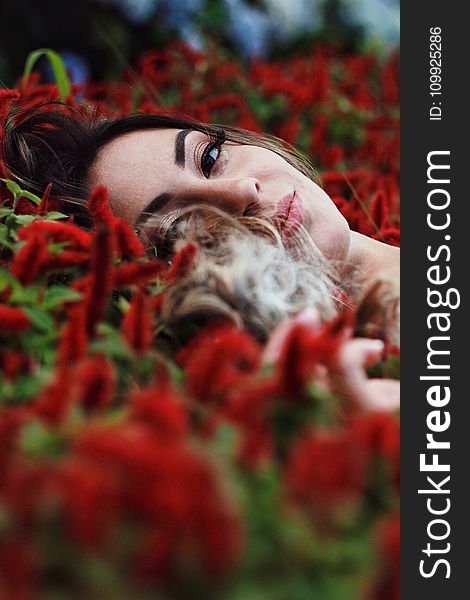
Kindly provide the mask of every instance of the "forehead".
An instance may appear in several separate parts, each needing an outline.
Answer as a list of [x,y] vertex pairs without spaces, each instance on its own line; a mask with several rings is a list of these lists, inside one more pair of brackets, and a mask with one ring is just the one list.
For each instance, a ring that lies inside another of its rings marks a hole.
[[149,196],[157,194],[159,188],[165,189],[171,182],[174,177],[177,167],[175,163],[175,142],[178,129],[152,129],[126,133],[109,142],[101,148],[90,170],[89,177],[89,186],[103,185],[107,187],[110,195],[112,208],[120,216],[131,222]]
[[130,167],[134,168],[140,165],[146,160],[150,159],[156,162],[165,162],[169,158],[173,159],[174,148],[174,144],[178,129],[151,129],[126,133],[110,141],[101,148],[93,165],[93,172],[98,175],[102,176],[106,176],[109,168],[113,170],[119,167]]

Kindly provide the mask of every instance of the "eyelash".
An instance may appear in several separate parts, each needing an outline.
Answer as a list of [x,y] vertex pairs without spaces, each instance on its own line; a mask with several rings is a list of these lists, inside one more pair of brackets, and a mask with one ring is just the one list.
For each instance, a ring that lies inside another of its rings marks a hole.
[[[213,167],[218,159],[220,155],[220,149],[226,140],[226,134],[224,130],[219,130],[216,134],[215,139],[206,145],[202,154],[200,163],[202,174],[203,172],[204,177],[209,178]],[[218,153],[216,158],[210,157],[210,153],[217,148]],[[208,168],[205,163],[209,156],[213,162]]]

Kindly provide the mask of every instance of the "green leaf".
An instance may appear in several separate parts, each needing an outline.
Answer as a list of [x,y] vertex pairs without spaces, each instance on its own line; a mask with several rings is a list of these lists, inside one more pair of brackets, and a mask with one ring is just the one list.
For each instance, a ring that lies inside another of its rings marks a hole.
[[10,285],[14,289],[20,289],[21,285],[16,278],[12,275],[5,269],[0,269],[0,291],[1,291]]
[[21,189],[19,185],[15,182],[9,179],[4,178],[0,178],[5,184],[7,188],[15,197],[15,198],[18,197],[21,192]]
[[23,307],[24,312],[27,314],[30,319],[32,324],[39,329],[45,331],[49,331],[53,326],[53,319],[49,314],[42,311],[37,308],[33,307]]
[[69,215],[67,215],[63,213],[55,211],[51,211],[53,212],[48,212],[46,216],[47,220],[56,220],[69,218]]
[[100,337],[94,340],[90,344],[90,351],[93,352],[106,354],[110,358],[117,359],[132,360],[133,356],[133,353],[123,338],[119,330],[116,329],[108,323],[103,322],[98,325],[98,332]]
[[0,210],[0,219],[5,218],[3,217],[8,216],[13,213],[13,209],[9,207],[1,207]]
[[15,182],[17,181],[13,181],[10,179],[4,179],[2,176],[1,181],[7,186],[7,190],[11,193],[12,193],[15,200],[20,196],[21,190],[20,186]]
[[41,201],[41,198],[31,192],[24,190],[14,181],[9,179],[1,178],[1,181],[3,181],[7,187],[8,190],[14,195],[14,199],[17,200],[22,197],[26,198],[33,202],[34,204],[39,205]]
[[13,381],[0,381],[0,405],[6,406],[13,405],[20,405],[28,403],[39,393],[44,382],[42,377],[34,376],[22,376]]
[[42,199],[33,193],[26,190],[21,190],[20,194],[21,196],[26,198],[33,202],[34,204],[39,205]]
[[71,94],[71,84],[63,61],[60,55],[51,49],[43,48],[34,51],[29,54],[26,61],[23,76],[23,80],[26,81],[31,74],[34,66],[41,56],[46,56],[51,64],[55,80],[59,89],[60,97],[62,100]]
[[65,302],[69,302],[78,300],[83,296],[80,292],[61,286],[56,286],[48,288],[45,292],[43,300],[41,304],[42,308],[47,309],[51,309],[55,308]]
[[9,300],[12,304],[17,304],[21,305],[26,304],[36,304],[39,292],[39,287],[33,284],[24,287],[18,282],[12,293]]
[[64,443],[59,433],[50,430],[39,421],[31,421],[24,426],[20,437],[20,446],[25,454],[35,456],[47,455],[56,456],[60,455],[63,451],[64,447]]
[[15,215],[15,221],[18,225],[22,226],[30,224],[32,222],[38,218],[34,215],[29,214],[26,214],[22,215]]
[[14,244],[12,239],[11,238],[11,230],[6,224],[2,223],[0,223],[0,245],[2,245],[12,250],[14,249]]
[[49,252],[56,253],[58,253],[62,251],[67,246],[67,242],[52,242],[48,244],[48,248]]

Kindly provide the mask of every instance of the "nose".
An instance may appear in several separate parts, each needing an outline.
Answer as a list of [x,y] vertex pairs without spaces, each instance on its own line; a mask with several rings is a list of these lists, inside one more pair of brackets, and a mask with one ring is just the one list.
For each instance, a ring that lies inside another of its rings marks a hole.
[[188,201],[199,204],[204,203],[218,208],[234,216],[241,216],[247,213],[247,210],[257,209],[261,207],[261,184],[257,179],[249,177],[244,178],[230,179],[209,179],[203,182],[194,189],[190,190],[187,195]]

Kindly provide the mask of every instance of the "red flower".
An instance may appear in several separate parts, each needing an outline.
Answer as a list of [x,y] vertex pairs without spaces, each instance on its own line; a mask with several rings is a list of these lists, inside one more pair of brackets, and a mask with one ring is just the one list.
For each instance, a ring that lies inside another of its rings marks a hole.
[[17,439],[22,427],[30,419],[30,412],[29,407],[14,407],[2,408],[0,411],[0,490],[3,489],[7,473],[9,472],[10,464],[9,460],[15,454],[17,445]]
[[196,246],[192,243],[189,243],[179,250],[173,258],[171,266],[165,278],[166,282],[170,282],[185,277],[189,272],[193,265],[197,250]]
[[51,253],[45,257],[41,265],[41,272],[44,273],[51,271],[59,270],[79,266],[87,266],[90,261],[90,256],[89,252],[78,251],[74,250],[63,250],[58,253]]
[[163,273],[167,270],[167,266],[162,261],[156,260],[142,263],[128,263],[122,264],[112,270],[113,287],[120,288],[132,285],[143,285],[155,278],[163,275]]
[[49,201],[50,193],[52,188],[52,184],[50,183],[49,183],[46,188],[41,199],[41,202],[39,206],[39,210],[38,211],[40,215],[46,215],[49,210]]
[[130,307],[124,316],[122,326],[123,335],[129,345],[137,354],[143,354],[149,350],[153,341],[153,320],[148,300],[142,290],[138,290],[134,295],[131,302]]
[[31,283],[37,276],[43,264],[45,258],[48,253],[45,236],[42,233],[36,232],[29,237],[28,241],[15,255],[10,269],[11,273],[24,285]]
[[356,500],[359,496],[365,483],[366,469],[366,455],[362,449],[356,445],[347,431],[308,431],[297,440],[291,450],[288,459],[285,476],[292,496],[298,502],[307,506],[327,508],[330,503],[335,504]]
[[378,529],[378,555],[380,567],[379,576],[374,585],[371,596],[371,600],[400,600],[400,514],[397,512],[389,516],[381,523]]
[[68,320],[62,332],[58,352],[58,356],[57,363],[60,370],[72,366],[84,356],[86,352],[88,339],[85,324],[86,325],[84,308],[81,303],[79,306],[75,307],[70,311]]
[[130,405],[130,418],[152,429],[157,438],[163,440],[177,440],[182,439],[184,434],[188,433],[189,423],[189,417],[187,409],[180,399],[176,396],[175,391],[168,385],[155,386],[132,395],[129,401]]
[[298,114],[294,114],[283,124],[279,132],[279,137],[287,142],[291,144],[295,144],[297,140],[301,130],[301,126],[300,121]]
[[4,102],[9,101],[16,100],[20,98],[20,94],[17,90],[9,89],[4,89],[0,90],[0,102]]
[[246,332],[230,325],[210,328],[210,335],[205,330],[191,342],[191,348],[185,357],[185,371],[187,378],[187,386],[190,392],[201,402],[208,402],[220,400],[227,394],[233,391],[256,372],[260,365],[260,347],[254,338]]
[[13,350],[0,350],[0,368],[4,373],[7,380],[14,381],[20,374],[29,373],[31,370],[32,362],[32,357],[22,352]]
[[87,202],[88,211],[95,221],[96,225],[104,224],[111,228],[114,223],[116,218],[113,214],[109,205],[109,195],[107,189],[103,186],[96,186],[92,192],[90,197]]
[[371,201],[370,207],[370,211],[372,218],[376,224],[379,228],[388,227],[390,222],[389,217],[389,210],[388,201],[385,190],[379,189],[374,194]]
[[58,370],[54,381],[45,387],[34,401],[33,408],[34,413],[46,423],[53,426],[57,426],[67,417],[71,399],[70,394],[70,381],[68,373],[64,370]]
[[63,223],[52,221],[35,221],[18,231],[18,235],[21,240],[28,240],[32,235],[42,234],[50,241],[56,243],[67,243],[70,249],[79,250],[88,250],[91,245],[91,237],[89,233],[71,223]]
[[111,271],[113,258],[111,233],[108,227],[104,223],[100,223],[97,228],[93,239],[91,273],[91,278],[87,289],[85,298],[86,314],[86,328],[87,332],[90,337],[94,336],[95,326],[103,317],[107,304],[112,282]]
[[29,316],[21,309],[4,305],[0,305],[0,334],[5,333],[18,333],[28,328],[30,324]]
[[98,354],[89,357],[80,363],[74,373],[75,388],[74,393],[74,401],[79,404],[88,412],[107,408],[112,402],[115,385],[115,372],[113,367],[107,359],[102,355]]
[[351,317],[346,311],[319,330],[314,329],[310,326],[300,323],[294,324],[285,338],[277,364],[276,374],[278,383],[279,393],[295,401],[303,397],[306,387],[312,377],[315,366],[319,363],[327,365],[334,363],[340,347],[349,334],[348,323]]
[[113,471],[108,469],[97,461],[84,460],[73,456],[64,463],[57,475],[57,486],[60,499],[62,518],[68,533],[76,543],[83,547],[96,550],[105,545],[106,538],[117,524],[116,520],[118,515],[119,505],[119,483]]
[[128,223],[122,219],[117,219],[114,226],[114,232],[116,240],[116,251],[119,256],[126,256],[134,258],[140,258],[144,256],[145,252],[145,248]]
[[[91,428],[80,436],[76,445],[77,456],[92,462],[96,461],[110,473],[114,473],[119,483],[118,494],[120,510],[126,515],[126,521],[141,525],[145,535],[142,549],[136,557],[135,568],[137,576],[159,581],[163,576],[177,575],[181,557],[188,552],[208,571],[219,572],[231,566],[239,553],[241,535],[239,521],[233,508],[221,490],[213,469],[209,464],[176,440],[160,439],[151,428],[134,422],[125,424]],[[157,551],[154,543],[157,539],[163,542],[168,536],[169,544],[164,544],[164,552]]]
[[399,486],[400,466],[400,428],[397,418],[392,414],[388,412],[384,413],[377,412],[360,415],[354,418],[351,424],[351,433],[355,438],[359,446],[365,450],[369,456],[376,456],[380,457],[387,462],[390,468],[390,474],[397,490]]
[[2,600],[36,600],[35,585],[38,569],[38,558],[32,543],[18,536],[0,541],[0,593]]
[[230,422],[236,425],[241,435],[238,451],[239,460],[250,469],[258,468],[273,458],[274,442],[269,410],[278,394],[277,383],[272,379],[265,379],[247,385],[229,395],[221,409],[221,414]]

